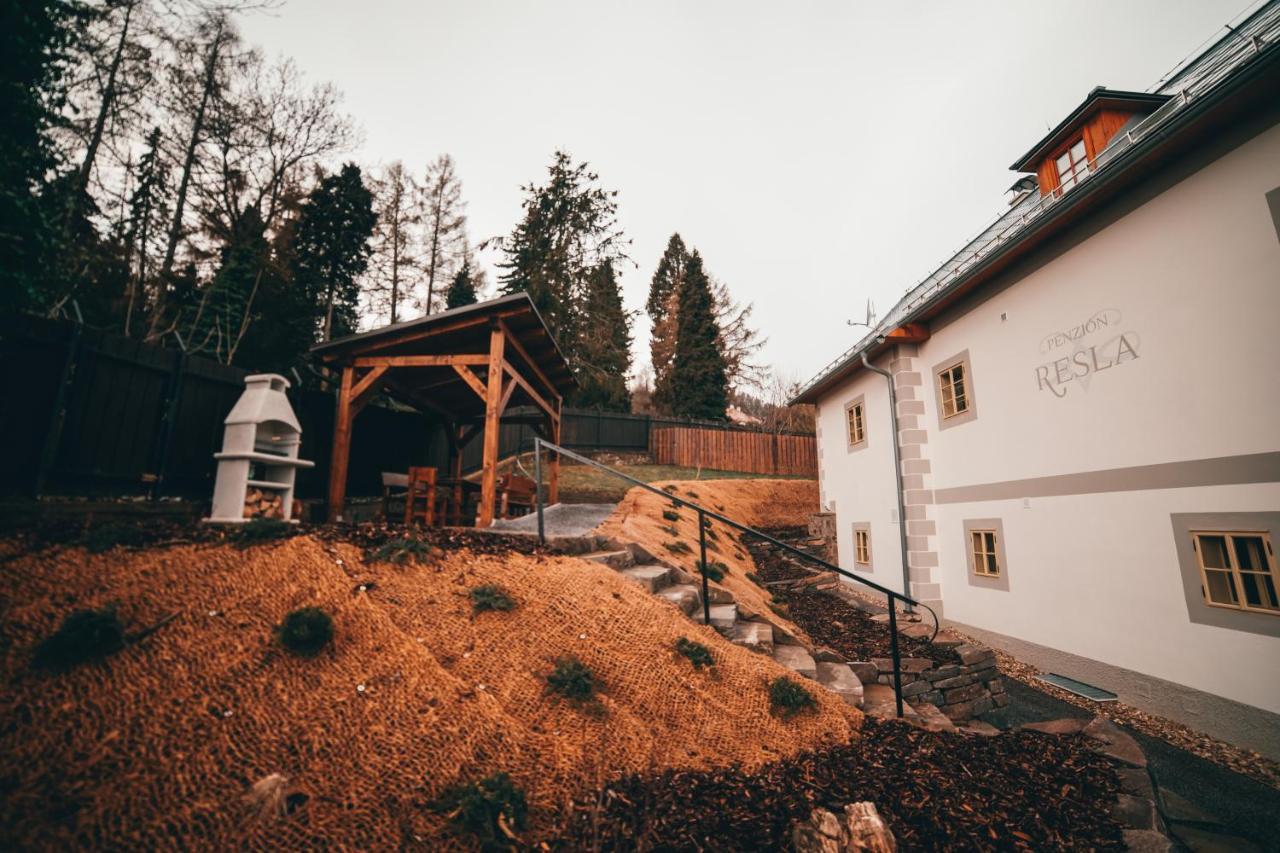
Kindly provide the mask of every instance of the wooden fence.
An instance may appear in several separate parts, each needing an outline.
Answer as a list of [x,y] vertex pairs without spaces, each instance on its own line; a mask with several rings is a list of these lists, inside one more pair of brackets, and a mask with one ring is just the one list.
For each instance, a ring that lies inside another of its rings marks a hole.
[[756,432],[744,432],[697,428],[659,428],[652,431],[650,449],[656,463],[760,474],[817,476],[816,441],[814,436],[784,435]]

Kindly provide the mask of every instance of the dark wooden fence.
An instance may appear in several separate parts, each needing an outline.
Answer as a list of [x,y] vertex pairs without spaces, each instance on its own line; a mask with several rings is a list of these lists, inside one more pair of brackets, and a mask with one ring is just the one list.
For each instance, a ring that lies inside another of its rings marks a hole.
[[[213,490],[214,454],[221,446],[224,418],[243,389],[243,379],[250,371],[67,323],[25,316],[0,318],[0,374],[4,396],[0,414],[0,492],[12,494],[207,498]],[[349,495],[370,495],[380,491],[380,470],[404,470],[410,465],[446,465],[447,447],[439,420],[422,414],[372,404],[362,412],[354,430],[350,464]],[[561,433],[564,445],[574,449],[648,453],[654,430],[694,422],[639,415],[566,409]],[[316,468],[299,471],[297,495],[317,499],[325,493],[334,416],[334,396],[327,391],[294,388],[288,393],[303,428],[302,457],[316,462]],[[503,456],[531,449],[534,433],[527,425],[503,424],[499,449]],[[475,441],[464,451],[464,469],[473,470],[480,465],[481,442]],[[731,425],[706,423],[704,428],[738,433]]]
[[764,474],[817,476],[816,441],[815,436],[782,435],[758,432],[730,431],[701,428],[667,427],[653,430],[651,450],[656,463],[662,464]]

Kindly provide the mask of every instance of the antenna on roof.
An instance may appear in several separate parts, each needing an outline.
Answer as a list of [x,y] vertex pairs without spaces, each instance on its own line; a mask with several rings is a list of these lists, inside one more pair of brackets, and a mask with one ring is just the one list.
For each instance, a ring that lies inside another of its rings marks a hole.
[[877,318],[875,309],[872,301],[869,297],[866,302],[866,314],[865,321],[861,322],[851,319],[846,321],[848,326],[863,326],[869,329],[874,328]]

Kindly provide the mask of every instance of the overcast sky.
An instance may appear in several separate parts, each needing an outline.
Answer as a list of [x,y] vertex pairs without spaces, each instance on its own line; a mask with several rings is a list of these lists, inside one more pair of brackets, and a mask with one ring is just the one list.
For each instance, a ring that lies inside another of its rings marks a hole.
[[[485,0],[289,0],[280,10],[246,17],[243,35],[270,55],[290,56],[312,79],[332,81],[344,94],[344,107],[363,129],[363,145],[350,156],[365,165],[401,160],[418,174],[440,152],[453,154],[463,183],[473,241],[509,232],[520,216],[521,184],[542,180],[552,152],[560,146],[593,166],[605,187],[618,190],[619,216],[637,266],[623,271],[624,300],[630,309],[642,309],[650,276],[670,234],[678,230],[739,299],[755,303],[756,326],[769,338],[763,359],[794,378],[805,380],[862,334],[846,325],[871,297],[881,315],[907,290],[1005,208],[1004,191],[1016,177],[1007,167],[1098,85],[1144,91],[1243,9],[1246,0],[1133,0],[1129,2],[694,2],[489,2]],[[647,317],[636,319],[637,365],[647,362]]]

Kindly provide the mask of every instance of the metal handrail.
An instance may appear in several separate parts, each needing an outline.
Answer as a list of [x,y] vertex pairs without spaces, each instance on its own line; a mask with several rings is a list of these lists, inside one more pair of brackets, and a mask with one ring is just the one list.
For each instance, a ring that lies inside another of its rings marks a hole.
[[535,436],[534,440],[535,498],[538,537],[541,544],[546,542],[542,488],[542,456],[543,450],[569,458],[639,487],[676,504],[695,510],[698,514],[700,558],[699,567],[702,583],[702,598],[704,613],[704,624],[710,624],[709,581],[706,572],[706,520],[709,518],[745,533],[759,538],[798,557],[805,559],[886,595],[894,676],[894,686],[897,715],[903,716],[900,651],[898,641],[896,600],[911,606],[922,607],[929,612],[934,622],[934,629],[927,642],[931,644],[938,634],[940,625],[936,612],[924,603],[855,574],[760,531],[619,471],[611,467]]

